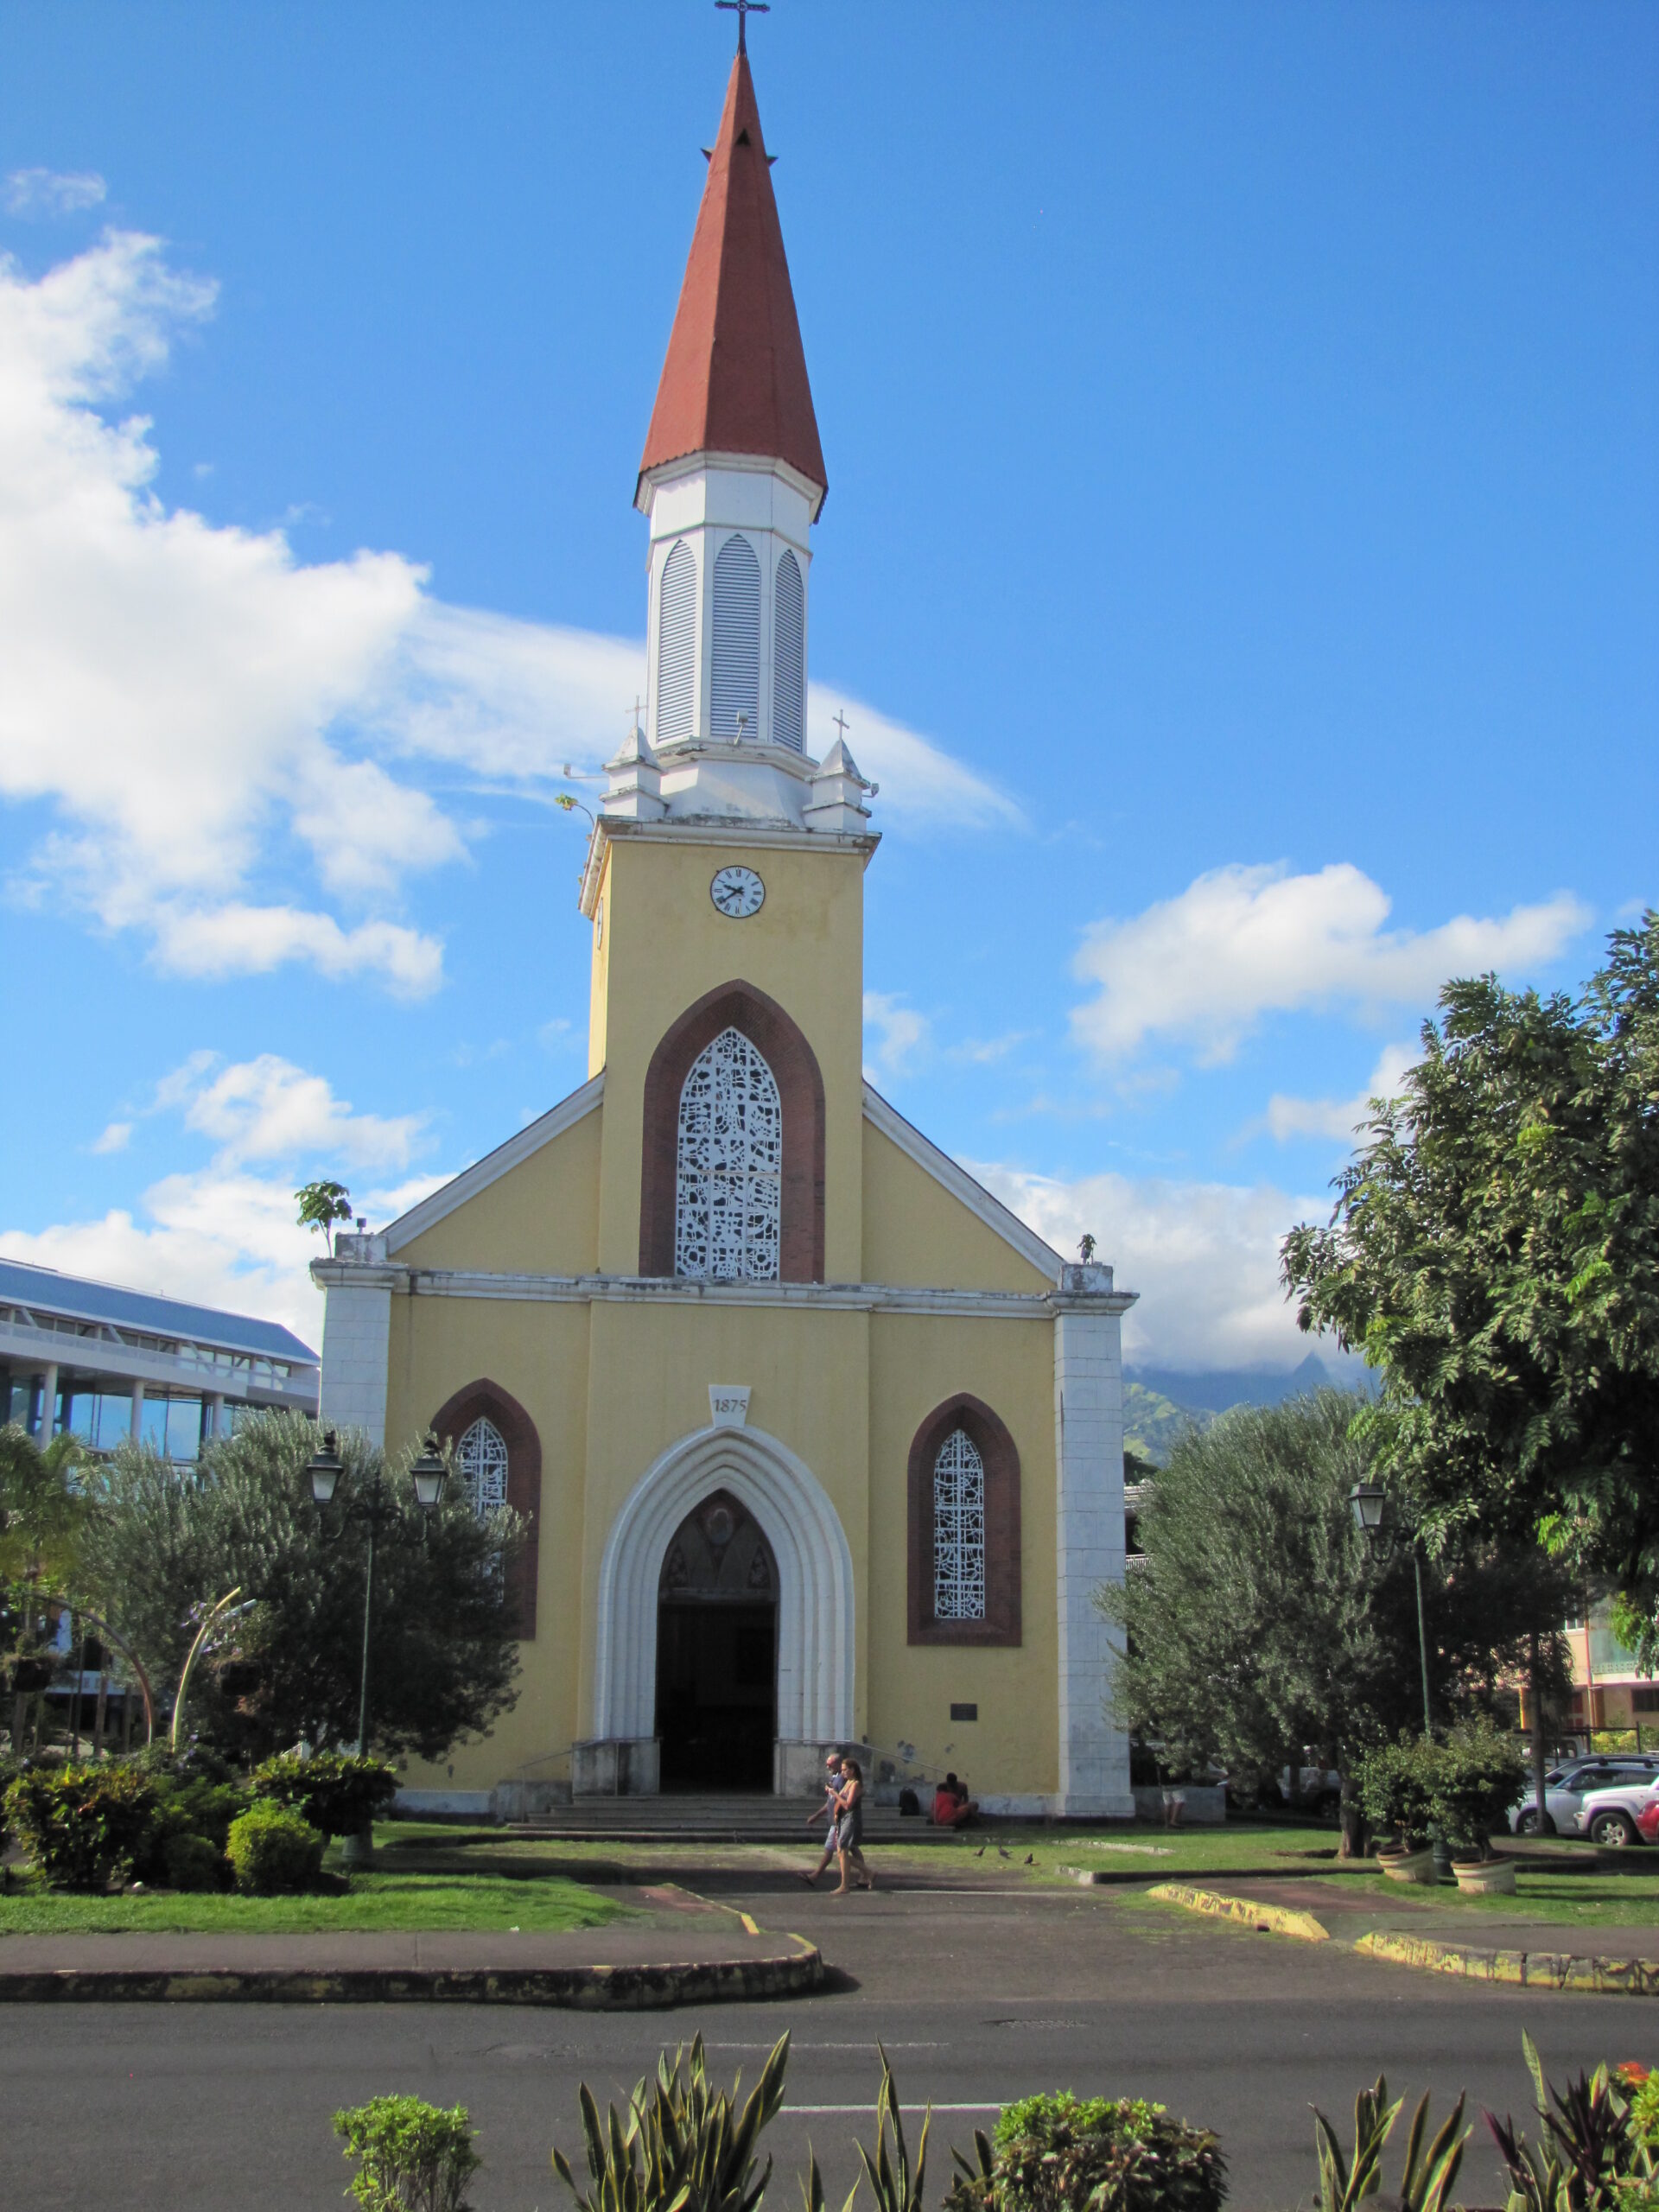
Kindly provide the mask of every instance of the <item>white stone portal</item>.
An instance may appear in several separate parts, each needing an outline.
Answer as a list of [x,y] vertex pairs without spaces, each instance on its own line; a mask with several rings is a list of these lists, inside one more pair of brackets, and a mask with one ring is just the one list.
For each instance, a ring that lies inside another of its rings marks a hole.
[[713,1490],[726,1489],[752,1514],[771,1546],[779,1573],[777,1724],[779,1741],[818,1743],[850,1738],[854,1711],[855,1600],[853,1561],[844,1531],[830,1497],[804,1462],[765,1432],[722,1427],[693,1433],[671,1446],[638,1482],[617,1516],[601,1558],[596,1601],[593,1738],[599,1740],[650,1738],[654,1732],[659,1576],[666,1550],[681,1522]]

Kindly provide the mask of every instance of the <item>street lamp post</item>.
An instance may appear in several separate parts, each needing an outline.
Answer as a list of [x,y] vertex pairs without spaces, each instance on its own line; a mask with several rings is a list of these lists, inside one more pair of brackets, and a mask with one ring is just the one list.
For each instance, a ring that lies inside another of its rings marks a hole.
[[[371,1720],[372,1626],[377,1550],[383,1532],[407,1536],[411,1523],[397,1503],[382,1466],[359,1484],[359,1496],[339,1505],[337,1534],[353,1520],[363,1522],[367,1534],[357,1752],[359,1758],[368,1756]],[[425,1541],[445,1486],[447,1470],[435,1435],[429,1433],[422,1452],[410,1470],[419,1514],[420,1541]],[[344,1470],[335,1431],[328,1430],[307,1467],[313,1498],[322,1516],[334,1504]],[[342,1862],[349,1866],[367,1864],[372,1856],[372,1830],[366,1827],[342,1840]]]
[[[1387,1497],[1382,1484],[1361,1481],[1351,1487],[1349,1498],[1356,1522],[1371,1548],[1376,1549],[1383,1529]],[[1425,1736],[1433,1732],[1430,1682],[1420,1548],[1414,1531],[1409,1539],[1414,1580]]]

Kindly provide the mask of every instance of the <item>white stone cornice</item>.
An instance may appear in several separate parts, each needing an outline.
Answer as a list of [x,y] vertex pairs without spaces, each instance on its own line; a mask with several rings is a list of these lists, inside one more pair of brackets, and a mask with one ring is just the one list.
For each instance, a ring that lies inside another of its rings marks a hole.
[[[383,1234],[384,1249],[391,1255],[601,1106],[606,1081],[603,1069],[575,1091],[394,1221]],[[321,1284],[334,1278],[315,1272],[326,1262],[314,1262],[313,1280]]]
[[391,1266],[367,1268],[349,1261],[318,1261],[312,1262],[312,1280],[325,1289],[366,1284],[410,1296],[567,1304],[620,1303],[662,1306],[908,1313],[993,1319],[1019,1319],[1052,1325],[1055,1306],[1052,1294],[858,1283],[743,1282],[608,1274],[556,1275]]
[[579,896],[580,911],[590,921],[594,917],[608,843],[613,840],[763,850],[785,849],[802,854],[859,853],[867,863],[880,842],[880,833],[840,834],[804,830],[785,820],[760,821],[715,815],[686,817],[652,822],[611,818],[601,814],[589,843]]
[[1067,1268],[1060,1255],[910,1122],[866,1080],[863,1088],[863,1116],[1033,1266],[1058,1284]]

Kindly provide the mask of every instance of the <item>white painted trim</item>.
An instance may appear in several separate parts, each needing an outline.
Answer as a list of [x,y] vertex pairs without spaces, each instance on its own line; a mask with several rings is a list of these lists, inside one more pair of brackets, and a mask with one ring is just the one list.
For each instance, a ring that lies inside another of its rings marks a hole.
[[393,1222],[384,1233],[385,1251],[395,1253],[599,1108],[602,1101],[605,1078],[603,1069],[582,1087]]
[[863,1117],[1031,1264],[1058,1283],[1065,1263],[1061,1255],[911,1123],[866,1080],[863,1085]]
[[[791,1282],[726,1282],[692,1278],[637,1277],[599,1274],[575,1276],[391,1267],[375,1269],[376,1281],[394,1279],[397,1294],[559,1303],[659,1304],[910,1313],[1025,1320],[1050,1324],[1059,1303],[1056,1294],[986,1291],[863,1284],[824,1285]],[[315,1261],[311,1264],[312,1281],[324,1289],[359,1281],[363,1269],[349,1260]],[[1122,1294],[1090,1305],[1120,1312],[1134,1302],[1134,1294]]]
[[594,1617],[594,1739],[644,1739],[654,1735],[658,1589],[664,1556],[681,1522],[713,1489],[726,1488],[753,1516],[768,1540],[779,1572],[777,1728],[779,1739],[818,1742],[850,1738],[854,1707],[855,1581],[849,1545],[833,1503],[808,1466],[779,1440],[759,1430],[710,1427],[682,1437],[663,1452],[632,1490],[607,1537],[598,1576]]
[[[769,823],[734,815],[677,816],[649,822],[601,813],[589,840],[578,904],[583,917],[592,921],[603,874],[605,853],[610,842],[624,840],[747,849],[786,849],[799,853],[861,852],[867,866],[880,841],[880,832],[848,833],[815,830],[782,819]],[[660,756],[665,774],[689,747],[668,746]],[[757,755],[764,749],[757,746],[742,749]],[[789,753],[790,761],[798,764],[800,757]]]

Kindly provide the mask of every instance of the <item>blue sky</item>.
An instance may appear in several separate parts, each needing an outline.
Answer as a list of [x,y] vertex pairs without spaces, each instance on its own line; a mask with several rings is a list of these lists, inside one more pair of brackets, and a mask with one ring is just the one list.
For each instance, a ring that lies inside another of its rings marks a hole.
[[[1160,1365],[1274,1364],[1300,1355],[1272,1281],[1275,1236],[1324,1198],[1361,1096],[1401,1065],[1445,975],[1493,965],[1514,981],[1575,984],[1611,928],[1653,898],[1659,683],[1659,16],[1640,5],[840,7],[779,0],[751,45],[831,483],[812,571],[812,734],[843,704],[886,838],[868,874],[869,1068],[900,1108],[1058,1240],[1090,1228],[1141,1299],[1130,1348]],[[587,934],[574,906],[581,823],[550,807],[565,760],[592,769],[623,731],[644,626],[644,531],[631,490],[730,60],[731,18],[708,7],[58,5],[0,24],[0,835],[17,1081],[5,1088],[0,1250],[321,1325],[288,1196],[302,1176],[335,1171],[380,1215],[494,1144],[583,1077]]]

